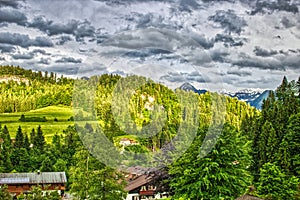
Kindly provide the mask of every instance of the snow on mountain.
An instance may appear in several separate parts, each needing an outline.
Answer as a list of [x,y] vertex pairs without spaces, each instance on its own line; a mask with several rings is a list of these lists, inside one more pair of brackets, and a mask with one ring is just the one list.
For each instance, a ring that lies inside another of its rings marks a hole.
[[[269,93],[269,90],[266,90],[258,88],[248,88],[235,92],[230,92],[224,89],[221,90],[217,93],[229,96],[233,98],[237,98],[241,101],[247,102],[248,103],[252,106],[258,109],[261,109],[262,104],[263,100],[267,98]],[[199,94],[204,93],[207,91],[205,90],[199,90],[189,83],[185,83],[178,88],[187,91],[193,91]]]

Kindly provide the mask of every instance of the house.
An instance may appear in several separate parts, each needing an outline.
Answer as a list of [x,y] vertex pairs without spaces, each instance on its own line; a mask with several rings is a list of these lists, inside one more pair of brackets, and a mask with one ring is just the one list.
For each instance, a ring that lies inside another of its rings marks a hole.
[[63,196],[65,189],[67,181],[67,180],[65,172],[37,172],[33,173],[0,173],[0,185],[7,185],[8,187],[8,191],[14,195],[18,195],[22,193],[26,193],[31,190],[32,186],[41,186],[43,190],[58,190],[59,194]]
[[139,143],[131,139],[125,138],[121,138],[120,142],[118,143],[122,146],[136,145]]
[[155,199],[159,199],[168,197],[168,192],[158,192],[156,186],[153,182],[154,178],[154,175],[150,173],[146,173],[152,170],[150,169],[149,169],[137,166],[138,167],[132,167],[127,170],[131,172],[130,173],[127,177],[127,184],[124,190],[128,192],[128,194],[126,200],[142,200]]

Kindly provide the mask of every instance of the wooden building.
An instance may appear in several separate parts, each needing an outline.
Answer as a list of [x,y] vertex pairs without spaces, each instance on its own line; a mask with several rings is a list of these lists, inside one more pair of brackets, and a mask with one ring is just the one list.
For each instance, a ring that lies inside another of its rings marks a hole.
[[61,196],[62,194],[63,196],[66,186],[67,180],[65,172],[37,172],[33,173],[0,173],[0,185],[6,185],[8,186],[8,190],[11,194],[16,195],[18,195],[22,193],[26,193],[31,190],[32,186],[41,186],[43,190],[57,190]]
[[157,191],[157,187],[153,184],[153,176],[149,175],[141,175],[132,180],[127,182],[127,186],[125,187],[125,191],[129,192],[128,193],[126,200],[145,200],[156,199],[160,199],[168,197],[168,192],[160,193]]

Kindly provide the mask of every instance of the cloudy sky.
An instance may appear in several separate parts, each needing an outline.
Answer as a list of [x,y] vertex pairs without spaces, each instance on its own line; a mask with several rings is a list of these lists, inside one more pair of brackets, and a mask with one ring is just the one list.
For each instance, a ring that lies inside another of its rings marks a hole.
[[300,74],[300,0],[124,0],[82,0],[52,1],[40,0],[6,1],[0,0],[0,64],[13,64],[29,69],[55,72],[74,77],[96,75],[106,73],[114,73],[122,75],[135,74],[146,76],[173,88],[180,86],[183,82],[190,82],[198,88],[216,91],[224,89],[232,91],[248,88],[274,89],[281,81],[284,75],[290,79],[297,79]]

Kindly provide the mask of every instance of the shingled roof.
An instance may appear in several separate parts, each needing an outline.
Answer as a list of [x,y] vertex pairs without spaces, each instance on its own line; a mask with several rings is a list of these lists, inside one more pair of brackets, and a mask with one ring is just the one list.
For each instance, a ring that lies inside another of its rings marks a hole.
[[153,177],[152,176],[142,175],[137,178],[127,183],[126,187],[123,189],[126,191],[130,191],[142,186],[152,181]]
[[65,172],[38,172],[34,173],[0,173],[0,185],[7,184],[5,185],[18,184],[47,184],[62,183],[66,183],[67,181],[66,175]]

